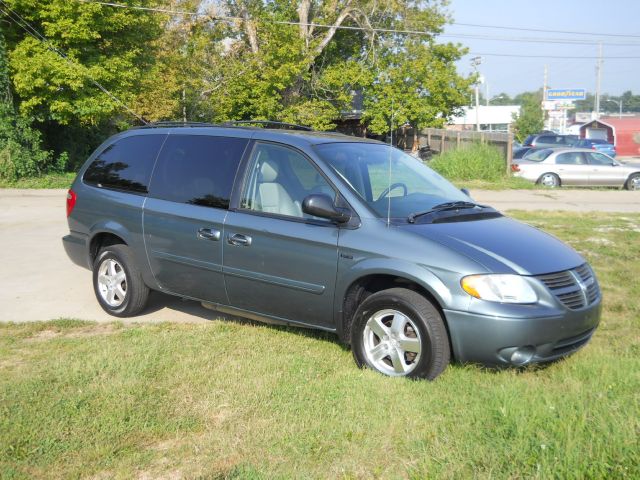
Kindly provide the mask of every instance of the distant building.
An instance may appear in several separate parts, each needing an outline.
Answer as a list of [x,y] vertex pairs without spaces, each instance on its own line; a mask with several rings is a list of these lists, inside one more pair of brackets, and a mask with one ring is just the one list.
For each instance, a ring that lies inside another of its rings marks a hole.
[[[486,106],[480,105],[478,111],[478,121],[480,126],[480,130],[487,131],[507,132],[511,131],[511,127],[514,115],[519,115],[521,107],[517,105],[497,106]],[[453,118],[445,128],[452,130],[476,130],[476,111],[475,107],[463,107],[463,114]]]
[[602,117],[601,119],[592,121],[584,124],[580,127],[580,138],[605,139],[615,145],[617,155],[622,156],[640,156],[640,117],[629,117],[617,118],[611,117]]

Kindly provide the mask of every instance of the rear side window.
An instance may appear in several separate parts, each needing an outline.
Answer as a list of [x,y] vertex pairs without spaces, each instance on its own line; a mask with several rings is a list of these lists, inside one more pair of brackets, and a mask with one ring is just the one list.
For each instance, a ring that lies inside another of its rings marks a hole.
[[148,192],[149,181],[155,160],[166,135],[139,135],[124,138],[116,141],[100,153],[84,174],[83,180],[87,184],[103,188],[115,189],[130,192],[144,194]]
[[526,154],[524,158],[525,158],[532,161],[540,162],[546,159],[553,151],[554,150],[548,149],[544,149],[542,150],[536,150]]
[[582,165],[586,163],[583,156],[581,152],[568,152],[560,154],[556,157],[556,164],[569,165]]
[[225,137],[194,135],[170,135],[164,145],[156,166],[151,184],[150,193],[152,197],[175,202],[225,209],[229,207],[230,196],[237,168],[249,139]]

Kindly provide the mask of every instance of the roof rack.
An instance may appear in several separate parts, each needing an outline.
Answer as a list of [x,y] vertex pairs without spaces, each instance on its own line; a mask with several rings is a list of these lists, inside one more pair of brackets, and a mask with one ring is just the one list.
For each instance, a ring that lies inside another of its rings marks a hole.
[[312,127],[305,126],[282,122],[265,120],[244,120],[240,121],[233,121],[225,122],[220,126],[243,126],[260,125],[262,126],[276,128],[292,130],[313,131]]
[[174,127],[239,127],[246,126],[248,127],[256,125],[267,127],[293,130],[312,131],[313,129],[307,126],[293,124],[281,122],[264,120],[243,120],[241,121],[230,121],[219,124],[204,122],[163,121],[149,123],[142,126],[132,127],[136,129],[165,128]]
[[170,121],[161,121],[149,123],[145,125],[133,128],[143,129],[150,128],[156,128],[179,127],[206,127],[219,126],[219,124],[216,124],[204,122],[192,122]]

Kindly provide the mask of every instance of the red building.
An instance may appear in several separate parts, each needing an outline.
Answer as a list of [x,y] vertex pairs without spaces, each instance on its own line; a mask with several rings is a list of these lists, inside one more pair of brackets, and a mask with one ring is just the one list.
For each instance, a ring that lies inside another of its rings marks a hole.
[[621,118],[605,117],[598,120],[594,120],[585,124],[580,127],[580,138],[591,138],[606,139],[616,147],[616,152],[618,156],[640,156],[640,117],[625,117]]

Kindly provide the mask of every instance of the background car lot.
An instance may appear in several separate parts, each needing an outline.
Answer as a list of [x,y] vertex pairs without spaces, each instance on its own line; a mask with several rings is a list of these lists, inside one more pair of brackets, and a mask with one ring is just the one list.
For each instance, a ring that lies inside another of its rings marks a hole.
[[640,190],[640,164],[630,163],[621,163],[602,153],[592,150],[573,148],[559,148],[557,149],[543,149],[528,153],[521,159],[514,161],[512,168],[514,175],[548,187],[571,186],[603,186],[623,188],[630,190]]
[[574,147],[579,148],[583,148],[590,149],[606,154],[612,158],[616,156],[616,150],[614,145],[610,143],[605,140],[597,139],[582,139],[575,142]]

